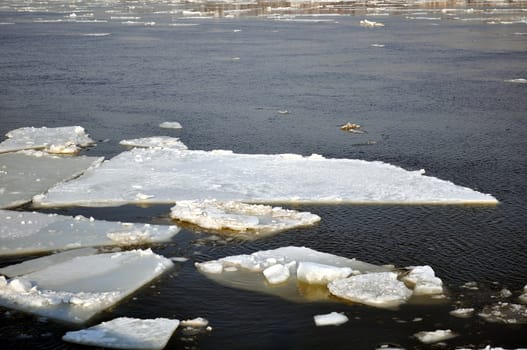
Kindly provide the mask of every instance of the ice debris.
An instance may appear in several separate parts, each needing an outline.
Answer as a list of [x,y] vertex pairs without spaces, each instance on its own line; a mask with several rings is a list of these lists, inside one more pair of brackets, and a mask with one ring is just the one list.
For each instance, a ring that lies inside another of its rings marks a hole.
[[173,137],[165,136],[158,136],[154,137],[149,137],[133,139],[123,140],[118,144],[129,147],[152,148],[172,148],[182,150],[186,150],[187,146],[177,138]]
[[[259,154],[237,154],[230,151],[185,151],[167,148],[155,149],[134,148],[102,163],[99,167],[87,171],[79,178],[51,188],[45,196],[34,199],[34,205],[42,207],[53,207],[74,205],[91,206],[112,206],[130,203],[143,204],[170,204],[185,200],[201,200],[214,198],[220,201],[236,201],[256,203],[350,203],[461,204],[473,203],[497,204],[496,198],[436,178],[423,175],[423,171],[408,171],[386,163],[347,159],[327,159],[319,155],[305,157],[294,154],[267,155]],[[147,193],[153,197],[144,199],[136,197],[138,193]]]
[[117,349],[125,349],[160,350],[165,347],[174,332],[178,327],[180,323],[177,319],[158,318],[154,319],[139,319],[135,318],[121,317],[97,325],[89,328],[76,331],[67,332],[62,339],[65,341],[85,345]]
[[341,130],[350,132],[351,133],[360,133],[360,134],[364,133],[364,132],[359,124],[348,122],[340,127]]
[[3,279],[4,283],[0,283],[0,305],[6,307],[54,319],[72,323],[84,323],[98,313],[114,305],[173,266],[170,260],[156,254],[149,250],[134,250],[125,252],[80,256],[48,266],[36,271],[8,280]]
[[471,318],[474,313],[474,308],[461,308],[457,309],[450,311],[450,315],[460,318]]
[[173,121],[165,121],[167,122],[163,122],[160,124],[159,125],[160,128],[175,129],[181,129],[182,127],[182,126],[179,122]]
[[317,251],[308,248],[290,246],[271,250],[255,252],[249,255],[245,254],[225,257],[221,259],[195,263],[196,268],[210,279],[226,286],[271,294],[293,301],[337,300],[334,296],[355,302],[377,307],[395,307],[407,301],[413,294],[412,290],[417,284],[407,287],[404,282],[400,280],[405,275],[394,272],[394,268],[374,265],[356,260]]
[[445,330],[425,331],[418,332],[415,335],[421,342],[426,344],[430,344],[443,341],[446,340],[451,339],[458,336],[457,334],[453,332],[449,329]]
[[314,317],[314,321],[316,326],[327,326],[331,325],[338,326],[345,323],[349,321],[348,317],[345,314],[336,312],[332,312],[328,314],[315,315]]
[[505,80],[505,82],[512,83],[526,84],[527,83],[527,79],[523,78],[518,78],[516,79],[511,79]]
[[527,304],[527,285],[525,285],[523,289],[523,295],[522,293],[519,297],[520,302],[525,303],[523,304]]
[[410,271],[403,279],[403,281],[409,283],[413,287],[413,291],[414,295],[431,295],[440,294],[444,293],[441,279],[435,276],[435,272],[430,266],[426,265],[427,266],[423,266],[409,267]]
[[6,136],[8,139],[0,143],[0,153],[31,149],[42,150],[49,153],[70,154],[78,152],[80,147],[86,147],[95,142],[85,133],[84,127],[78,126],[68,126],[66,127],[49,128],[45,127],[38,128],[32,127],[26,127],[13,130],[7,133]]
[[371,21],[365,19],[360,21],[360,25],[364,27],[374,28],[375,27],[384,27],[384,24],[379,22]]
[[504,302],[499,302],[492,305],[485,306],[481,312],[477,314],[488,322],[496,323],[513,324],[527,324],[527,305],[520,304],[516,304]]
[[254,205],[231,201],[225,202],[214,200],[206,200],[202,201],[178,201],[175,206],[171,208],[171,217],[178,220],[192,223],[206,229],[217,230],[230,230],[240,232],[244,232],[249,231],[258,234],[269,234],[301,226],[312,225],[321,220],[319,216],[306,212],[302,212],[264,205]]
[[168,241],[180,230],[177,226],[124,223],[120,222],[112,222],[82,217],[84,216],[71,217],[54,214],[46,214],[34,212],[25,212],[0,210],[0,256],[32,253],[74,248],[112,245],[125,246]]
[[406,287],[405,284],[397,279],[398,275],[393,272],[382,272],[378,273],[363,274],[350,277],[346,279],[335,280],[328,284],[329,291],[334,295],[341,298],[355,302],[377,307],[395,307],[407,301],[412,294],[412,290]]
[[182,320],[180,324],[185,327],[202,328],[204,328],[208,326],[209,325],[209,321],[206,319],[201,317],[197,317],[197,318],[185,320]]
[[48,190],[52,186],[80,175],[89,168],[97,166],[102,162],[103,158],[82,156],[78,157],[69,157],[65,158],[51,155],[40,151],[21,151],[23,152],[0,154],[0,208],[6,209],[23,205],[30,202],[35,195],[41,194]]

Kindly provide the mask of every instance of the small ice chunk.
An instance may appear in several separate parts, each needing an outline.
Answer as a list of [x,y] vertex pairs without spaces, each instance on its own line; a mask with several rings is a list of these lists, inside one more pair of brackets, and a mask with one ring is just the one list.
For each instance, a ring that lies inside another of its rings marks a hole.
[[310,262],[299,262],[297,270],[297,280],[310,284],[320,284],[325,285],[334,280],[347,278],[352,274],[353,270],[348,267],[339,267],[328,265],[321,264]]
[[182,127],[182,126],[179,122],[173,121],[165,121],[167,122],[163,122],[160,124],[159,125],[160,128],[177,129],[181,129]]
[[521,302],[525,304],[527,304],[527,285],[525,285],[523,289],[523,294],[519,296],[520,303]]
[[505,80],[505,82],[512,83],[526,84],[527,83],[527,79],[523,78],[517,78],[515,79],[511,79]]
[[422,266],[410,267],[410,272],[403,279],[404,282],[406,282],[412,286],[414,295],[430,295],[441,294],[443,293],[442,280],[435,276],[435,272],[430,266],[426,265],[427,266]]
[[328,284],[329,291],[335,296],[355,302],[377,307],[394,307],[406,302],[408,298],[412,295],[412,291],[405,286],[405,284],[397,279],[397,274],[392,272],[382,272],[378,273],[373,273],[357,275],[344,279],[336,280]]
[[430,344],[446,340],[451,339],[458,336],[457,334],[453,332],[449,329],[445,330],[427,331],[422,331],[415,334],[415,335],[421,342],[426,344]]
[[384,24],[379,22],[371,21],[365,19],[360,21],[360,25],[364,27],[374,28],[375,27],[384,27]]
[[166,136],[158,136],[156,137],[150,137],[133,139],[123,140],[118,143],[128,147],[153,148],[171,148],[181,150],[186,150],[187,146],[184,144],[177,138]]
[[271,284],[279,284],[284,282],[288,280],[290,276],[290,273],[289,268],[281,264],[278,264],[271,266],[262,271],[267,281]]
[[170,260],[176,262],[187,262],[189,259],[190,258],[182,257],[171,257]]
[[206,200],[202,201],[178,201],[175,206],[171,209],[171,218],[189,222],[207,229],[218,230],[226,229],[243,232],[250,231],[269,234],[300,226],[312,225],[320,220],[320,216],[306,212],[302,212],[263,205],[254,205],[231,201],[225,202],[214,200]]
[[457,309],[450,311],[450,315],[460,318],[467,318],[471,317],[474,313],[474,308],[460,308],[458,309]]
[[11,280],[10,280],[7,286],[14,292],[23,293],[29,292],[33,286],[31,282],[26,279],[22,278],[15,278]]
[[496,323],[513,324],[527,324],[527,305],[502,302],[492,305],[485,306],[481,312],[478,315],[488,322]]
[[180,323],[181,326],[187,327],[200,328],[204,328],[208,326],[209,325],[209,321],[206,319],[201,317],[197,317],[197,318],[185,320],[182,320]]
[[336,312],[332,312],[328,314],[315,315],[314,317],[314,321],[316,326],[327,326],[331,325],[338,326],[345,323],[349,321],[348,317],[345,314]]
[[196,266],[201,272],[211,274],[219,274],[223,272],[223,264],[219,262],[211,261],[208,262],[198,263],[195,264]]
[[121,317],[97,325],[83,330],[67,332],[62,339],[69,342],[85,345],[118,349],[139,349],[160,350],[165,347],[172,335],[179,325],[179,320],[163,318],[149,319],[139,319],[135,318]]
[[75,153],[80,149],[76,146],[85,147],[95,142],[86,134],[84,129],[80,126],[68,126],[66,127],[50,128],[44,127],[40,128],[30,127],[26,127],[13,130],[5,135],[9,138],[0,144],[0,153],[31,149],[43,150],[49,153]]

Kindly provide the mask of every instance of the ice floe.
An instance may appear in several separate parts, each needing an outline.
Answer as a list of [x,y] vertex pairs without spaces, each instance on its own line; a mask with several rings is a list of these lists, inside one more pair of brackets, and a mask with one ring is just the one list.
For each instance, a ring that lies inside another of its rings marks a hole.
[[450,315],[460,318],[471,318],[474,313],[474,308],[461,308],[457,309],[450,311]]
[[331,325],[338,326],[345,323],[349,321],[348,317],[345,314],[336,312],[332,312],[328,314],[315,315],[314,317],[314,321],[316,326],[327,326]]
[[186,150],[187,146],[177,138],[166,136],[158,136],[154,137],[149,137],[133,139],[123,140],[119,142],[121,145],[129,147],[152,148],[172,148],[182,150]]
[[144,204],[169,204],[184,200],[216,199],[220,201],[237,201],[257,203],[382,203],[435,204],[498,203],[494,197],[432,177],[423,175],[424,171],[408,171],[386,163],[347,159],[328,159],[318,155],[306,157],[294,154],[265,155],[251,154],[237,154],[230,151],[185,151],[167,148],[155,149],[134,148],[102,163],[99,167],[87,171],[77,179],[51,188],[46,195],[34,199],[34,205],[44,207],[79,205],[86,206],[111,206],[129,203]]
[[114,305],[173,266],[170,260],[155,254],[149,249],[73,257],[75,258],[51,265],[30,273],[7,280],[0,275],[0,305],[6,307],[70,323],[84,323],[98,313]]
[[0,255],[8,255],[23,254],[84,247],[115,245],[123,246],[168,241],[180,230],[177,226],[124,223],[120,222],[112,222],[87,218],[81,216],[71,217],[54,214],[0,210]]
[[393,267],[373,265],[356,260],[317,251],[304,247],[289,246],[271,250],[255,252],[249,255],[245,254],[225,257],[220,259],[196,263],[196,268],[210,279],[225,286],[275,295],[294,302],[311,301],[342,301],[343,299],[376,307],[393,308],[409,300],[417,283],[408,288],[402,280],[404,273],[396,273]]
[[407,301],[412,294],[412,290],[406,287],[405,284],[397,279],[398,275],[393,272],[380,272],[378,273],[363,274],[350,277],[346,279],[341,279],[333,281],[328,284],[328,288],[331,293],[340,298],[367,305],[379,307],[395,307]]
[[505,80],[505,82],[512,83],[526,84],[527,83],[527,79],[523,78],[518,78],[516,79],[511,79]]
[[421,342],[426,344],[430,344],[450,339],[457,337],[457,334],[453,332],[449,329],[445,330],[425,331],[424,331],[416,333],[415,335]]
[[429,295],[442,294],[443,292],[442,280],[435,276],[435,272],[430,266],[426,265],[427,266],[422,266],[410,267],[410,272],[403,279],[403,281],[408,283],[413,286],[413,291],[414,295]]
[[12,208],[23,205],[30,202],[35,195],[41,194],[54,185],[63,181],[68,180],[80,175],[89,168],[97,166],[102,162],[103,158],[82,156],[78,157],[61,157],[55,156],[39,151],[20,151],[22,152],[0,154],[0,208]]
[[159,124],[160,129],[161,128],[174,129],[181,129],[182,127],[182,126],[179,122],[173,121],[167,121]]
[[375,27],[384,27],[384,24],[379,22],[371,21],[365,19],[360,21],[360,25],[364,27],[374,28]]
[[89,328],[76,331],[67,332],[62,338],[64,341],[86,345],[117,349],[138,349],[159,350],[164,348],[179,325],[179,320],[175,319],[160,318],[152,319],[139,319],[135,318],[121,317],[97,325]]
[[215,200],[206,200],[202,201],[178,201],[175,206],[171,208],[171,217],[178,220],[192,223],[206,229],[217,230],[230,230],[238,232],[253,232],[257,234],[269,234],[301,226],[312,225],[321,220],[319,216],[306,212],[300,212],[266,205],[248,204],[232,201],[226,202],[222,202]]
[[6,134],[8,139],[0,143],[0,153],[30,149],[43,150],[49,153],[69,154],[78,152],[80,147],[85,147],[95,142],[85,133],[84,127],[76,126],[69,126],[65,127],[50,128],[44,127],[39,128],[31,127],[26,127],[13,130]]
[[520,302],[527,304],[527,285],[525,287],[524,285],[523,291],[523,295],[522,293],[519,297]]
[[516,304],[504,302],[499,302],[492,305],[485,306],[482,311],[477,314],[488,322],[510,324],[523,324],[527,323],[527,305],[520,304]]

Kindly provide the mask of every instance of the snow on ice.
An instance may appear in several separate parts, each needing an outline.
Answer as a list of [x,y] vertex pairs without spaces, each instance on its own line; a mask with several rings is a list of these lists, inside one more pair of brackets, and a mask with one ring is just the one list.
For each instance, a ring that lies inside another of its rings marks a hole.
[[164,348],[179,325],[179,320],[175,319],[160,318],[152,319],[139,319],[135,318],[121,317],[97,325],[89,328],[76,331],[67,332],[62,339],[66,341],[83,345],[87,345],[117,349],[126,349],[159,350]]
[[331,325],[338,326],[345,323],[349,321],[348,317],[345,314],[336,312],[332,312],[328,314],[316,315],[314,317],[314,321],[316,326],[327,326]]
[[77,179],[52,187],[46,195],[34,199],[34,206],[49,207],[76,205],[89,206],[112,206],[130,203],[143,204],[170,204],[185,200],[216,199],[220,201],[237,201],[257,203],[354,203],[361,204],[376,203],[437,204],[498,203],[495,198],[443,180],[423,175],[423,171],[408,171],[386,163],[347,159],[327,159],[319,155],[305,157],[293,154],[268,155],[238,154],[228,151],[184,151],[172,149],[141,149],[135,148],[102,163],[99,167],[90,169]]
[[203,201],[178,201],[175,206],[171,209],[171,217],[178,220],[192,223],[206,229],[217,230],[230,230],[240,232],[244,232],[249,231],[258,234],[269,234],[301,226],[312,225],[321,220],[319,216],[306,212],[302,212],[263,205],[254,205],[231,201],[227,202],[222,202],[215,200],[205,200]]
[[133,139],[123,140],[119,142],[121,145],[129,147],[150,148],[172,148],[182,150],[186,150],[187,146],[177,138],[166,136],[157,136],[153,137],[149,137]]
[[47,266],[43,265],[42,269],[7,280],[0,275],[0,305],[6,307],[70,323],[84,323],[98,313],[114,305],[173,266],[170,260],[155,254],[150,249],[72,257],[72,259]]
[[68,126],[66,127],[49,128],[45,127],[38,128],[32,127],[26,127],[13,130],[7,133],[6,136],[8,139],[0,143],[0,153],[31,149],[42,150],[49,153],[70,154],[78,152],[80,147],[86,147],[95,142],[85,133],[85,129],[80,126]]
[[344,299],[377,307],[395,307],[407,301],[415,293],[411,288],[415,288],[418,284],[407,287],[402,280],[404,273],[400,276],[388,267],[374,265],[356,260],[317,251],[308,248],[290,246],[271,250],[255,252],[249,255],[245,254],[225,257],[217,260],[207,261],[195,264],[197,269],[215,282],[231,287],[271,294],[293,301],[301,302],[308,300],[334,300],[331,295]]
[[96,166],[102,162],[103,158],[82,156],[78,157],[62,157],[54,156],[38,151],[21,151],[23,152],[0,154],[0,208],[12,208],[23,205],[30,202],[33,196],[44,193],[49,188],[56,184],[73,178],[83,173],[86,169]]
[[457,334],[453,332],[449,329],[445,330],[427,331],[418,332],[415,335],[421,342],[426,344],[430,344],[446,340],[451,339],[457,336]]
[[124,223],[90,219],[81,216],[71,217],[54,214],[0,210],[0,256],[32,253],[92,246],[116,245],[123,246],[169,241],[179,230],[177,226]]

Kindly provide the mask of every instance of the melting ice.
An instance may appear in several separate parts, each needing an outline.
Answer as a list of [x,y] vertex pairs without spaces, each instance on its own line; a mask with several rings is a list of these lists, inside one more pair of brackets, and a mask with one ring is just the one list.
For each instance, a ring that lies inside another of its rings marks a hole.
[[77,179],[51,188],[45,196],[34,199],[34,205],[42,207],[78,205],[87,206],[111,206],[132,203],[144,204],[149,203],[169,204],[184,200],[216,199],[222,201],[237,201],[257,203],[386,203],[427,204],[498,203],[494,197],[443,180],[423,175],[423,171],[408,171],[386,163],[347,159],[327,159],[316,154],[308,157],[291,154],[269,155],[237,154],[230,151],[186,151],[162,148],[158,149],[134,149],[120,154],[96,168],[90,169]]
[[177,226],[170,226],[113,222],[90,219],[81,216],[71,217],[54,214],[45,214],[33,212],[25,212],[0,210],[0,255],[13,255],[92,246],[117,245],[123,246],[168,241],[180,230]]

